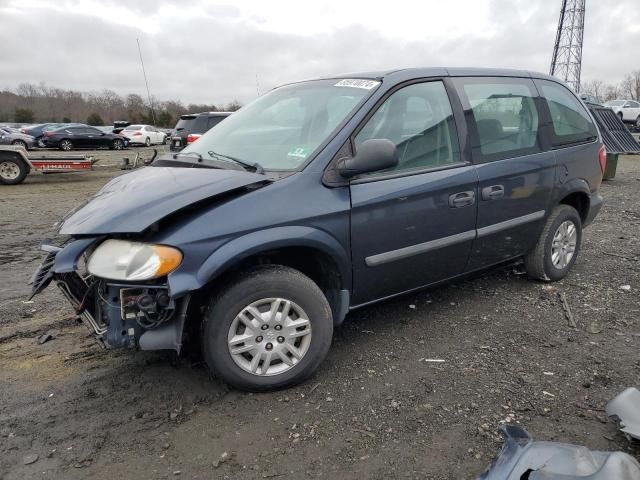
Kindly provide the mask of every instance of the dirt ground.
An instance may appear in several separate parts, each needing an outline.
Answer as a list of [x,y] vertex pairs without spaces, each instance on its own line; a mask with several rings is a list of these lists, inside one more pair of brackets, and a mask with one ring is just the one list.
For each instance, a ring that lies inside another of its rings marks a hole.
[[[247,394],[232,390],[209,376],[203,365],[161,353],[100,350],[83,326],[76,323],[71,307],[53,287],[27,304],[27,281],[39,262],[38,242],[47,235],[58,218],[122,171],[103,166],[88,174],[31,177],[22,185],[0,189],[0,479],[85,478],[212,478],[469,479],[481,473],[502,445],[495,429],[506,421],[524,425],[535,439],[582,444],[592,449],[626,451],[640,459],[640,446],[630,444],[604,414],[604,404],[627,386],[640,386],[640,157],[625,157],[619,164],[617,178],[602,185],[606,203],[596,222],[585,233],[582,252],[572,273],[563,281],[550,286],[528,280],[516,267],[501,268],[477,277],[352,312],[336,334],[330,355],[314,378],[295,388],[271,394]],[[569,328],[557,293],[564,292],[579,328]],[[100,152],[102,165],[114,165],[123,153]],[[49,331],[54,339],[40,345],[36,339]],[[424,359],[444,359],[438,364]]]

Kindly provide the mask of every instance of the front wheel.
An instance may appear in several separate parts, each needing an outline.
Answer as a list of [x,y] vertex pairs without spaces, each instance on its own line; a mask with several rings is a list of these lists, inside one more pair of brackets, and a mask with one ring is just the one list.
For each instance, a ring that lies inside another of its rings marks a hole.
[[60,149],[64,151],[69,151],[73,149],[73,145],[71,141],[67,139],[65,139],[60,142]]
[[27,150],[27,143],[21,140],[14,140],[12,143],[13,146],[19,147],[24,149]]
[[124,144],[122,140],[118,139],[115,139],[112,144],[112,149],[117,150],[121,150],[124,148]]
[[582,232],[582,224],[580,216],[574,208],[568,205],[557,205],[552,211],[535,247],[525,258],[525,267],[528,274],[533,278],[545,281],[558,281],[565,277],[574,264],[581,246]]
[[267,391],[290,386],[301,382],[314,373],[329,351],[333,333],[333,322],[331,310],[327,300],[320,288],[309,278],[297,270],[282,266],[267,266],[250,270],[239,276],[226,288],[213,298],[204,319],[202,341],[205,359],[211,371],[229,384],[241,390],[254,391]]

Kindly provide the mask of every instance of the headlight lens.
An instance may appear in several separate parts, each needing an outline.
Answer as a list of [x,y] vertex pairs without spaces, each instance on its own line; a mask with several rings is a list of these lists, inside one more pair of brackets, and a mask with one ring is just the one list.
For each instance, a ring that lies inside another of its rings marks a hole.
[[181,263],[183,256],[178,249],[166,246],[112,239],[109,239],[100,244],[89,258],[87,269],[94,276],[113,280],[130,281],[147,280],[161,277],[175,270]]

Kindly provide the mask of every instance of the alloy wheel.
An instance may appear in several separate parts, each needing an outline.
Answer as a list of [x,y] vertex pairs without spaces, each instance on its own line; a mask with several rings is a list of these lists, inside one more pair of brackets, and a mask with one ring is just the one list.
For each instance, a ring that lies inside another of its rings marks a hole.
[[243,370],[256,376],[271,376],[281,374],[291,369],[302,360],[309,349],[312,334],[310,321],[308,316],[300,306],[289,300],[282,298],[265,298],[252,303],[241,310],[232,322],[228,334],[228,348],[233,361]]
[[557,269],[561,270],[567,267],[570,263],[575,253],[577,244],[577,230],[575,225],[571,220],[567,220],[560,224],[553,237],[551,251],[551,258],[553,266]]

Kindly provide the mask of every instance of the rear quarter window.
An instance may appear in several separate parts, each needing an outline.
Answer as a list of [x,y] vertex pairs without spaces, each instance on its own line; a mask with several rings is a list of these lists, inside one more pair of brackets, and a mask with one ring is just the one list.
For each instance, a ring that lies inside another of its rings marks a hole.
[[550,81],[542,80],[537,81],[548,107],[552,123],[552,146],[559,146],[577,143],[583,143],[597,139],[597,130],[588,112],[579,100],[565,87],[561,85]]

